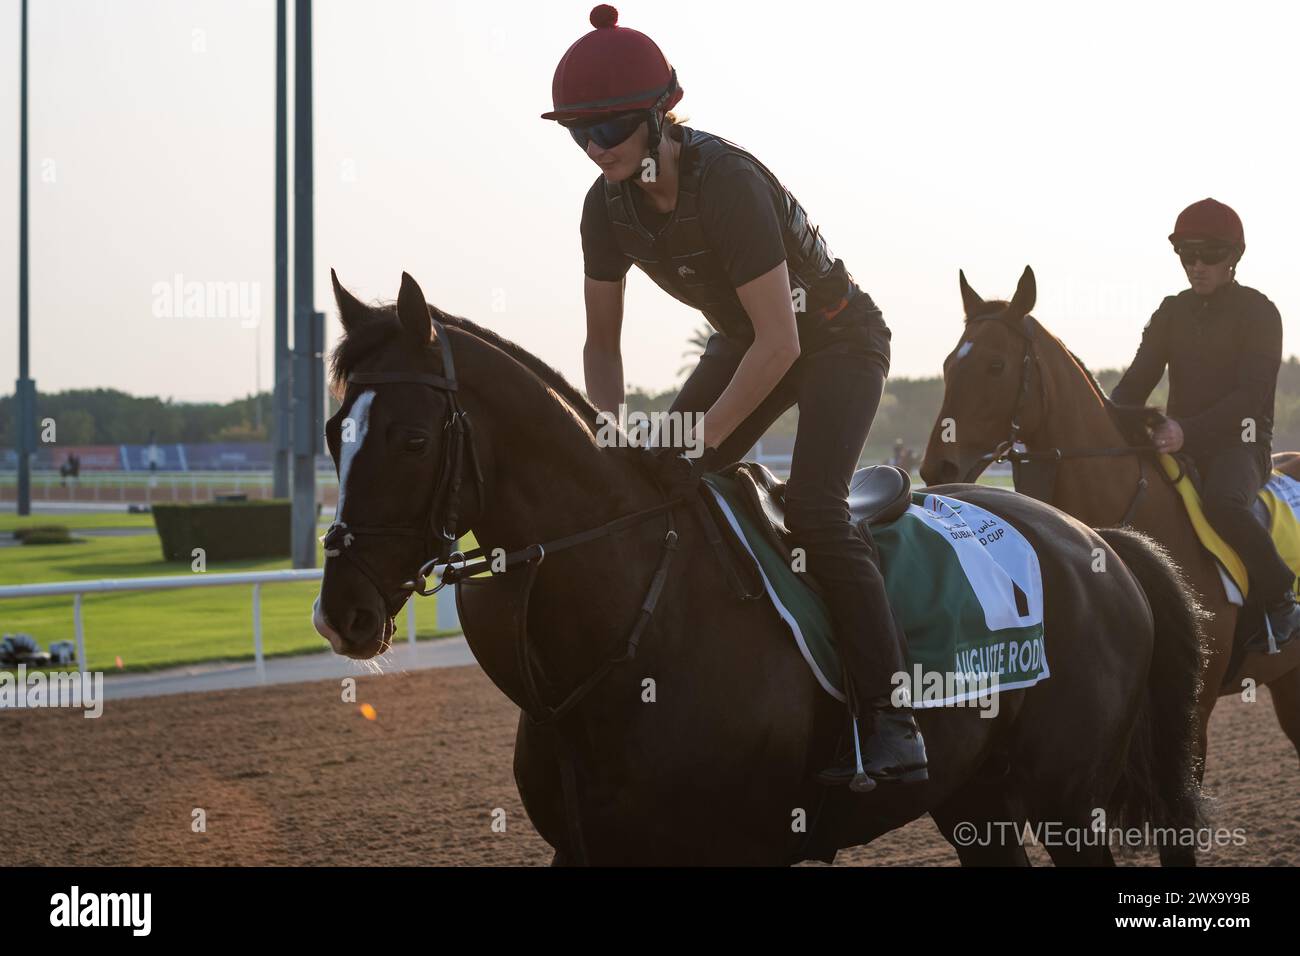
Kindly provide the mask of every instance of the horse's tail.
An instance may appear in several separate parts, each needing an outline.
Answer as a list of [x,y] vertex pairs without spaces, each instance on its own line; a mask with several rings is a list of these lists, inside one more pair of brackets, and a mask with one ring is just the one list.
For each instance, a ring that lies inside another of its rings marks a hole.
[[1109,809],[1117,827],[1148,826],[1191,830],[1202,823],[1197,761],[1197,702],[1200,690],[1204,644],[1202,623],[1206,615],[1181,570],[1162,546],[1146,535],[1129,528],[1111,528],[1097,531],[1134,574],[1146,594],[1154,619],[1154,648],[1144,701],[1133,733],[1125,766]]

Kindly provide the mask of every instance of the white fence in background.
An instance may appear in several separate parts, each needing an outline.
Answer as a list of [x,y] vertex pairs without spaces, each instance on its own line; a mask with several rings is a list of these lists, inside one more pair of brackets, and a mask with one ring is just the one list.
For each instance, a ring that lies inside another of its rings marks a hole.
[[[73,599],[74,626],[79,670],[86,672],[85,640],[82,600],[84,594],[117,592],[178,590],[191,588],[252,585],[252,618],[254,659],[259,682],[266,680],[261,625],[261,589],[263,585],[322,579],[323,569],[284,569],[258,572],[209,573],[133,578],[92,580],[0,586],[0,599],[8,599],[71,595]],[[444,590],[436,602],[435,630],[459,631],[460,627],[453,591]],[[408,640],[413,645],[416,640],[416,596],[408,601],[406,611]]]
[[[62,477],[56,472],[34,472],[31,481],[32,500],[40,502],[70,501],[112,504],[134,503],[143,504],[213,500],[216,495],[243,494],[254,499],[271,497],[273,483],[271,472],[251,471],[223,472],[166,472],[86,471],[76,478]],[[317,470],[318,495],[333,504],[337,481],[333,471]],[[13,472],[0,472],[0,500],[13,501],[16,494],[15,478]]]

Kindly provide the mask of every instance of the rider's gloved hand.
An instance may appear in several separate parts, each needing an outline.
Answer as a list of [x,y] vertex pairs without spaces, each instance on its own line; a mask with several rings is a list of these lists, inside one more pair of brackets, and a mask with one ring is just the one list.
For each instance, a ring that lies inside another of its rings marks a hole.
[[690,458],[682,448],[667,446],[649,450],[652,476],[668,499],[687,498],[696,494],[702,474],[716,469],[718,461],[717,449],[706,447],[702,454]]

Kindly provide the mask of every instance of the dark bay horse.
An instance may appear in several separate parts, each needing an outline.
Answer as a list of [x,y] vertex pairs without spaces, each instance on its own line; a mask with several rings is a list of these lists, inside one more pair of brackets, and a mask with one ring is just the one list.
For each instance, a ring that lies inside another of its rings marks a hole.
[[[1105,839],[1087,839],[1101,807],[1110,822],[1192,827],[1199,818],[1191,746],[1200,636],[1192,595],[1156,547],[1132,531],[1103,536],[1048,506],[999,489],[964,487],[951,492],[1009,519],[1038,550],[1045,587],[1045,632],[1052,677],[1034,687],[1001,693],[996,718],[962,707],[919,711],[931,758],[928,783],[858,795],[819,787],[812,776],[831,759],[845,727],[843,707],[820,689],[770,604],[735,596],[701,525],[685,506],[668,507],[638,461],[643,452],[598,441],[597,411],[552,368],[481,327],[430,307],[414,280],[404,274],[396,305],[366,306],[334,282],[344,335],[333,355],[332,380],[343,404],[326,429],[340,478],[340,508],[325,542],[327,558],[314,623],[338,653],[365,660],[388,648],[393,618],[414,589],[423,593],[429,555],[456,563],[447,543],[469,529],[507,571],[458,583],[465,637],[486,674],[520,709],[514,774],[527,814],[563,864],[781,864],[832,857],[929,812],[966,863],[1026,863],[1024,849],[1006,828],[1030,823],[1075,829],[1076,838],[1048,847],[1057,864],[1107,864],[1112,858]],[[1108,573],[1093,573],[1095,552],[1108,557]]]
[[[1089,372],[1063,343],[1029,315],[1037,296],[1033,272],[1027,268],[1011,301],[985,301],[960,277],[966,321],[958,344],[944,364],[945,396],[920,471],[927,483],[970,479],[982,458],[1009,439],[1015,418],[1018,436],[1028,452],[1042,454],[1058,448],[1068,452],[1047,478],[1046,498],[1092,528],[1127,523],[1161,543],[1188,577],[1209,617],[1206,625],[1208,648],[1199,713],[1198,754],[1204,761],[1209,717],[1220,695],[1240,693],[1246,680],[1269,686],[1277,719],[1290,740],[1300,749],[1300,640],[1275,655],[1248,654],[1235,665],[1231,663],[1237,607],[1228,602],[1214,561],[1200,544],[1180,499],[1152,454],[1109,454],[1137,444],[1151,448],[1147,427],[1159,418],[1154,409],[1116,407]],[[1274,467],[1300,478],[1300,455],[1289,451],[1274,456]]]

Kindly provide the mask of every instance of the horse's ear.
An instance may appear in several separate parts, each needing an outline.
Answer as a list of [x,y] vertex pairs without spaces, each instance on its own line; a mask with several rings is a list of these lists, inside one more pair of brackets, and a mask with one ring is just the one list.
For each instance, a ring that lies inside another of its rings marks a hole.
[[1034,274],[1030,267],[1026,266],[1018,285],[1008,311],[1012,315],[1018,318],[1022,318],[1030,313],[1036,304],[1036,282]]
[[424,295],[418,284],[409,274],[404,272],[402,276],[400,289],[397,302],[398,317],[409,338],[421,346],[428,345],[432,340],[434,335],[428,305]]
[[339,311],[340,321],[346,333],[373,318],[373,311],[358,300],[341,285],[334,270],[331,268],[331,279],[337,306]]
[[983,311],[985,304],[984,300],[970,287],[962,270],[959,270],[959,281],[965,317],[969,319],[977,317]]

